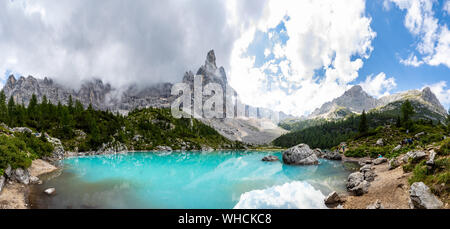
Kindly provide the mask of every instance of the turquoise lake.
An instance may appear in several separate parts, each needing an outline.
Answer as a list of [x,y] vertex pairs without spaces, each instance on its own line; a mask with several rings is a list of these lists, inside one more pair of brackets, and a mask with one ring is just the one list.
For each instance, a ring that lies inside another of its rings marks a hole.
[[[165,209],[206,209],[217,208],[221,209],[242,208],[327,208],[323,203],[323,198],[333,190],[344,191],[347,177],[357,167],[353,164],[336,161],[320,160],[320,164],[311,166],[293,166],[285,165],[281,162],[262,162],[262,158],[267,155],[275,155],[281,159],[281,152],[216,151],[218,152],[179,152],[163,153],[147,152],[70,158],[63,161],[63,168],[59,175],[51,174],[47,177],[43,177],[44,183],[33,187],[30,196],[32,207],[37,208],[150,208]],[[46,196],[42,191],[50,187],[56,188],[56,195]]]

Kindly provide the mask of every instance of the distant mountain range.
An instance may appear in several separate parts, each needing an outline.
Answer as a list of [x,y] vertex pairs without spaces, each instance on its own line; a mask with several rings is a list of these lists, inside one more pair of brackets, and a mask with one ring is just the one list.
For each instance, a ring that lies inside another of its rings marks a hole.
[[377,99],[369,95],[363,90],[361,86],[357,85],[347,91],[341,96],[331,101],[324,104],[313,112],[307,119],[323,119],[330,120],[341,119],[353,114],[360,114],[364,109],[367,113],[371,111],[386,112],[398,109],[404,101],[409,100],[415,108],[418,114],[435,121],[441,120],[445,120],[447,112],[441,104],[433,92],[427,87],[422,90],[412,90],[382,97]]
[[[149,107],[162,108],[168,108],[175,98],[171,93],[172,83],[160,83],[140,90],[135,84],[121,91],[97,79],[84,82],[78,90],[61,85],[48,78],[38,79],[31,76],[16,79],[12,74],[7,80],[3,89],[7,98],[12,96],[16,103],[27,105],[34,93],[40,101],[45,94],[49,101],[55,104],[59,102],[66,104],[71,96],[75,100],[79,100],[86,108],[90,103],[95,109],[117,111],[125,113],[136,108],[145,108]],[[278,111],[280,121],[285,120],[291,124],[300,121],[308,121],[302,125],[306,127],[317,124],[316,120],[332,120],[341,119],[353,114],[360,114],[363,110],[384,112],[398,110],[403,101],[410,100],[420,116],[434,120],[445,120],[447,112],[428,87],[421,91],[413,90],[387,96],[377,99],[367,94],[361,86],[357,85],[346,91],[343,95],[324,104],[306,117],[298,118]],[[203,122],[211,126],[224,136],[231,140],[237,140],[253,144],[263,144],[268,143],[287,131],[270,122],[263,114],[268,109],[257,108],[246,105],[246,115],[252,110],[256,112],[256,117],[233,119],[202,119]],[[234,96],[238,95],[228,83],[227,77],[223,67],[217,67],[214,51],[212,49],[207,55],[205,63],[198,70],[195,75],[203,75],[203,85],[213,82],[221,85],[223,89],[227,88],[231,89]],[[183,75],[182,82],[193,86],[194,80],[194,73],[189,71]],[[209,97],[203,96],[203,102]]]

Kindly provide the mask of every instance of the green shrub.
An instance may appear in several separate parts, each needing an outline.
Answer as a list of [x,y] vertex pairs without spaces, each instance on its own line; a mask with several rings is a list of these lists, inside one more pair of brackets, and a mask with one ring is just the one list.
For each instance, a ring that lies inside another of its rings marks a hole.
[[438,152],[441,155],[449,155],[450,153],[450,138],[448,138],[444,140],[441,144],[440,148]]
[[416,165],[413,170],[413,174],[409,180],[410,185],[411,184],[417,182],[424,182],[427,180],[428,172],[427,167],[423,162]]
[[355,149],[351,149],[345,152],[344,155],[347,157],[366,157],[368,155],[366,151],[366,148],[364,147],[359,147]]
[[28,155],[27,150],[26,144],[21,139],[14,137],[9,137],[2,135],[4,136],[0,136],[0,168],[6,168],[9,163],[13,169],[21,167],[22,168],[27,168],[31,165],[32,157]]

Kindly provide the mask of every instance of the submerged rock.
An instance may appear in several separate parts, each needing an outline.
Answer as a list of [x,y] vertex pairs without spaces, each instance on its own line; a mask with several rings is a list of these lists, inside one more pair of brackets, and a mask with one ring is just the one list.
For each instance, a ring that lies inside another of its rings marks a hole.
[[411,204],[413,208],[418,209],[438,209],[442,208],[443,204],[437,197],[432,194],[428,186],[427,186],[422,182],[417,182],[412,184],[410,189],[409,191]]
[[275,156],[271,155],[267,156],[266,156],[262,158],[262,161],[268,162],[272,162],[279,161],[279,158]]
[[283,152],[283,162],[287,164],[296,165],[314,165],[318,164],[318,158],[314,152],[314,151],[310,149],[308,145],[304,144],[300,144],[298,145],[293,147]]
[[360,172],[356,172],[349,175],[346,187],[348,191],[358,196],[362,195],[368,192],[368,189],[370,185],[370,183],[364,179],[364,174]]

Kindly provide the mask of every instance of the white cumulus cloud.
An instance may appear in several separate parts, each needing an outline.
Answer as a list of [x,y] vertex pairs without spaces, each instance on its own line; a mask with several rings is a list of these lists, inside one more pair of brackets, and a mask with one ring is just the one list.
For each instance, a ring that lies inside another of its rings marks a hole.
[[437,2],[432,0],[391,0],[399,9],[407,11],[404,21],[405,27],[409,30],[411,34],[419,39],[416,49],[423,57],[419,60],[415,55],[411,56],[406,60],[401,60],[401,63],[418,67],[422,62],[432,66],[444,65],[450,68],[450,35],[446,21],[440,21],[435,17],[435,13],[433,10],[433,5]]
[[[341,95],[358,76],[358,70],[362,68],[365,59],[369,57],[373,49],[372,41],[377,34],[370,28],[371,18],[365,15],[365,1],[361,0],[341,1],[328,0],[318,1],[293,1],[273,0],[268,2],[264,9],[264,16],[259,20],[235,43],[231,58],[230,80],[232,85],[243,98],[244,102],[257,106],[268,107],[298,115],[307,114],[325,102]],[[246,53],[253,39],[256,31],[266,32],[271,29],[276,28],[282,21],[285,26],[285,34],[290,38],[285,42],[275,42],[271,44],[275,59],[279,61],[280,74],[273,78],[273,82],[268,82],[268,75],[264,65],[260,67],[255,67],[256,57]],[[315,71],[323,71],[323,76],[318,77]]]
[[382,72],[380,73],[374,77],[371,75],[368,76],[365,81],[360,84],[365,91],[370,95],[374,96],[378,98],[384,96],[389,95],[391,90],[392,90],[397,86],[394,78],[387,78],[385,73]]

